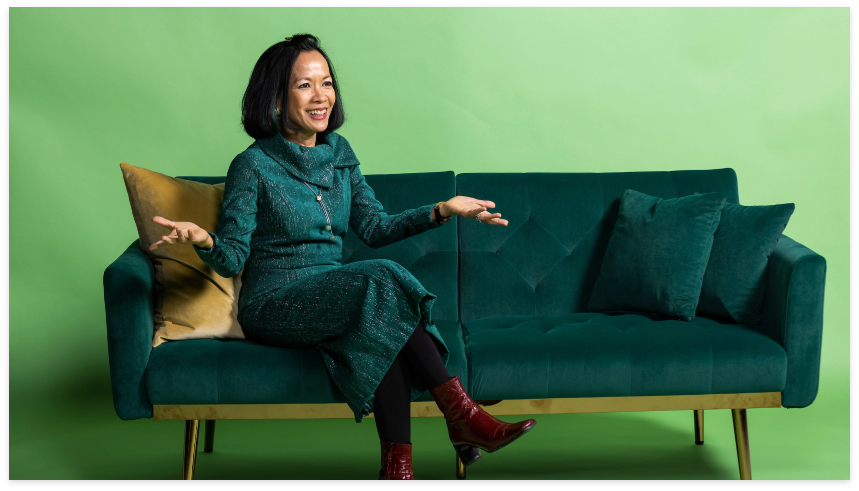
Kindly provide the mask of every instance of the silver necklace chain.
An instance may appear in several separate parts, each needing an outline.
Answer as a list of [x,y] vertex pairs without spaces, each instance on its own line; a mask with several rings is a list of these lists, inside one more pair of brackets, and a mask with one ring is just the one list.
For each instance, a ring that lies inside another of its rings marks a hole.
[[321,191],[321,186],[318,193],[314,191],[312,187],[306,182],[302,181],[314,195],[317,201],[321,206],[327,222],[327,229],[330,233],[329,240],[334,240],[335,236],[333,233],[333,229],[329,215],[327,209],[322,200]]

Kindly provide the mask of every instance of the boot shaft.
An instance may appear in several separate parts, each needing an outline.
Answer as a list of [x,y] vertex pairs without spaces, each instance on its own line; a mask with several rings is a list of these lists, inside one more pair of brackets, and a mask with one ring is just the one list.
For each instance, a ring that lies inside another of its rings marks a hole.
[[389,442],[381,442],[381,469],[379,475],[379,479],[385,479],[389,480],[398,479],[414,479],[412,468],[412,445]]

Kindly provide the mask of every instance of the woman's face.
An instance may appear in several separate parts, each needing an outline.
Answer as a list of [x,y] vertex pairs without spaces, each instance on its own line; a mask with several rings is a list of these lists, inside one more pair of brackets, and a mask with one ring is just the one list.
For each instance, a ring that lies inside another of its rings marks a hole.
[[318,51],[300,52],[295,62],[287,89],[287,108],[290,125],[300,128],[298,133],[284,127],[285,133],[305,138],[310,138],[327,128],[331,110],[335,102],[335,93],[328,65],[324,57]]

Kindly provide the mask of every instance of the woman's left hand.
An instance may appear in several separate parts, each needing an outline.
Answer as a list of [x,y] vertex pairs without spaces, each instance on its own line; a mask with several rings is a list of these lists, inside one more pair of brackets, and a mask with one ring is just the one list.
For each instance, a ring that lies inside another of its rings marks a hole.
[[495,208],[495,203],[488,200],[481,200],[464,196],[457,196],[445,202],[440,206],[440,211],[444,217],[452,216],[456,215],[461,217],[473,219],[480,213],[480,221],[487,224],[508,226],[508,220],[502,219],[500,213],[487,213],[486,210]]

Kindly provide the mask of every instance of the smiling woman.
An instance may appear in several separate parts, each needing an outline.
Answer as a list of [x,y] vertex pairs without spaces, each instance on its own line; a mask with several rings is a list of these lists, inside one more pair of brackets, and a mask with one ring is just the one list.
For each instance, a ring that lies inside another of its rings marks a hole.
[[435,297],[403,266],[390,260],[364,260],[341,265],[343,240],[349,227],[370,247],[380,247],[441,226],[455,215],[494,225],[508,225],[499,213],[486,213],[494,202],[461,196],[388,216],[359,169],[359,163],[347,140],[335,132],[345,120],[333,67],[314,36],[303,33],[268,48],[255,65],[241,106],[244,129],[256,141],[234,159],[228,170],[220,216],[215,234],[189,222],[177,222],[154,216],[153,221],[173,230],[149,247],[190,243],[202,261],[224,278],[242,274],[237,318],[248,341],[286,348],[316,348],[329,375],[347,401],[358,422],[373,411],[382,447],[381,479],[411,479],[410,402],[428,389],[447,421],[449,437],[464,465],[469,465],[481,457],[479,449],[492,452],[510,443],[535,425],[534,419],[508,424],[489,415],[470,398],[456,377],[451,377],[445,365],[450,354],[430,315]]
[[[304,146],[314,146],[316,142],[316,134],[326,131],[330,125],[328,119],[331,109],[338,101],[327,61],[319,51],[300,52],[296,60],[287,85],[287,101],[284,127],[287,139]],[[278,98],[278,114],[283,113],[283,95]]]
[[[283,131],[286,138],[295,143],[307,146],[314,146],[317,133],[323,137],[340,128],[345,123],[345,115],[334,69],[328,57],[319,45],[318,40],[314,35],[295,35],[272,46],[264,52],[255,65],[242,102],[242,123],[247,133],[254,139],[267,138]],[[285,112],[283,108],[284,95],[287,101]]]

